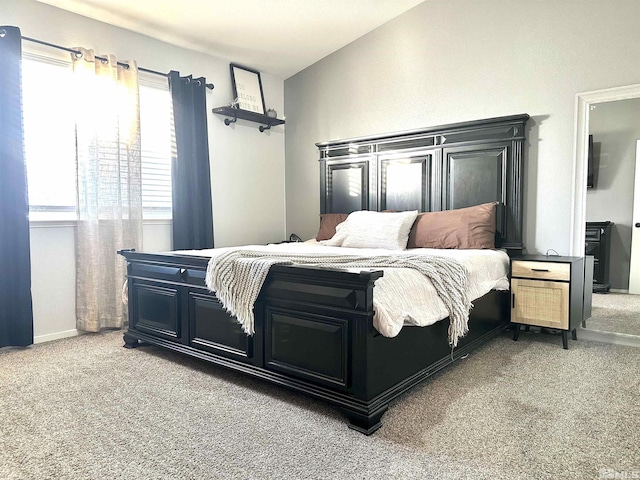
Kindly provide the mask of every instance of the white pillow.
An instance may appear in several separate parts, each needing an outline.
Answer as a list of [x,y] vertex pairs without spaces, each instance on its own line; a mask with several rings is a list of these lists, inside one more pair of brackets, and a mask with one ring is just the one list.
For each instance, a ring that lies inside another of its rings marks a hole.
[[375,248],[395,250],[402,250],[406,249],[409,233],[418,213],[418,210],[402,212],[393,212],[357,211],[350,214],[345,221],[337,225],[335,235],[330,239],[319,242],[328,246],[339,246],[355,248]]

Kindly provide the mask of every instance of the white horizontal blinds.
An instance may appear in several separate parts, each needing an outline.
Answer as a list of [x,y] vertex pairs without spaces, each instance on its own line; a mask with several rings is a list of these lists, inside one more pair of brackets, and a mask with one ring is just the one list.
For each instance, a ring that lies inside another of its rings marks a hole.
[[76,191],[75,183],[76,179],[75,170],[76,153],[75,138],[75,123],[73,111],[68,105],[68,99],[73,96],[71,63],[25,53],[23,57],[22,70],[22,90],[24,135],[30,211],[30,219],[44,218],[66,219],[75,218]]
[[[29,53],[23,53],[23,119],[31,220],[63,220],[76,218],[76,152],[75,115],[68,105],[68,99],[77,94],[73,89],[71,62]],[[172,116],[171,96],[167,78],[148,74],[140,74],[140,110],[142,165],[142,196],[144,218],[170,219],[172,214],[171,189],[171,153],[175,143],[171,126]],[[127,195],[126,189],[121,189],[122,194]]]
[[140,80],[141,144],[142,166],[142,182],[143,186],[142,199],[145,218],[171,218],[172,199],[171,174],[172,133],[171,124],[172,113],[171,96],[167,79],[156,77],[152,79],[141,76]]

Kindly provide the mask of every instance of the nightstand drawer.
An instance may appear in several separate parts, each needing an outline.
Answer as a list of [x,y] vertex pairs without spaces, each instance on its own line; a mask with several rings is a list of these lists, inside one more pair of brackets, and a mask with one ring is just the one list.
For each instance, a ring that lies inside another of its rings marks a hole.
[[568,263],[562,263],[531,261],[514,260],[512,263],[512,269],[511,273],[512,277],[520,277],[538,279],[568,281],[570,280],[570,273],[571,265]]

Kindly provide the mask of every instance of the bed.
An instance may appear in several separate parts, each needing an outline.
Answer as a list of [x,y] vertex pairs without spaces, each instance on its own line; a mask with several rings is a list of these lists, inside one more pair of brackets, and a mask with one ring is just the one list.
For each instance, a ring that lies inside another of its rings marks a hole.
[[[505,329],[509,323],[509,291],[493,289],[474,300],[469,315],[468,332],[451,348],[448,318],[425,327],[405,326],[390,338],[375,328],[374,288],[385,272],[380,268],[325,268],[318,266],[294,264],[272,265],[253,308],[253,335],[247,335],[236,318],[229,314],[205,283],[211,255],[201,252],[146,253],[122,250],[127,262],[129,326],[124,335],[125,346],[132,348],[144,342],[192,356],[291,389],[335,405],[346,415],[349,427],[369,435],[382,426],[381,419],[393,399],[441,369],[464,356]],[[522,114],[389,134],[317,144],[320,159],[320,212],[323,217],[362,211],[435,212],[455,211],[483,204],[495,204],[495,246],[510,255],[522,253],[522,184],[523,152],[527,115]],[[277,245],[274,249],[307,248],[293,245]]]

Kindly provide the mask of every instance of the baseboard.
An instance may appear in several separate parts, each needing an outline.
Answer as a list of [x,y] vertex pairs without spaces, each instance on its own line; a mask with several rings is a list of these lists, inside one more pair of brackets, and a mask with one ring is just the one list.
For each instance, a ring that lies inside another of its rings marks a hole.
[[37,344],[69,337],[77,336],[80,334],[76,328],[71,330],[63,331],[50,334],[35,336],[34,339],[34,344]]
[[627,294],[629,293],[627,289],[616,289],[612,288],[608,291],[611,293],[616,293]]
[[640,348],[640,336],[620,333],[603,331],[590,329],[578,328],[577,331],[578,340],[583,340],[614,344],[619,345],[631,346]]

